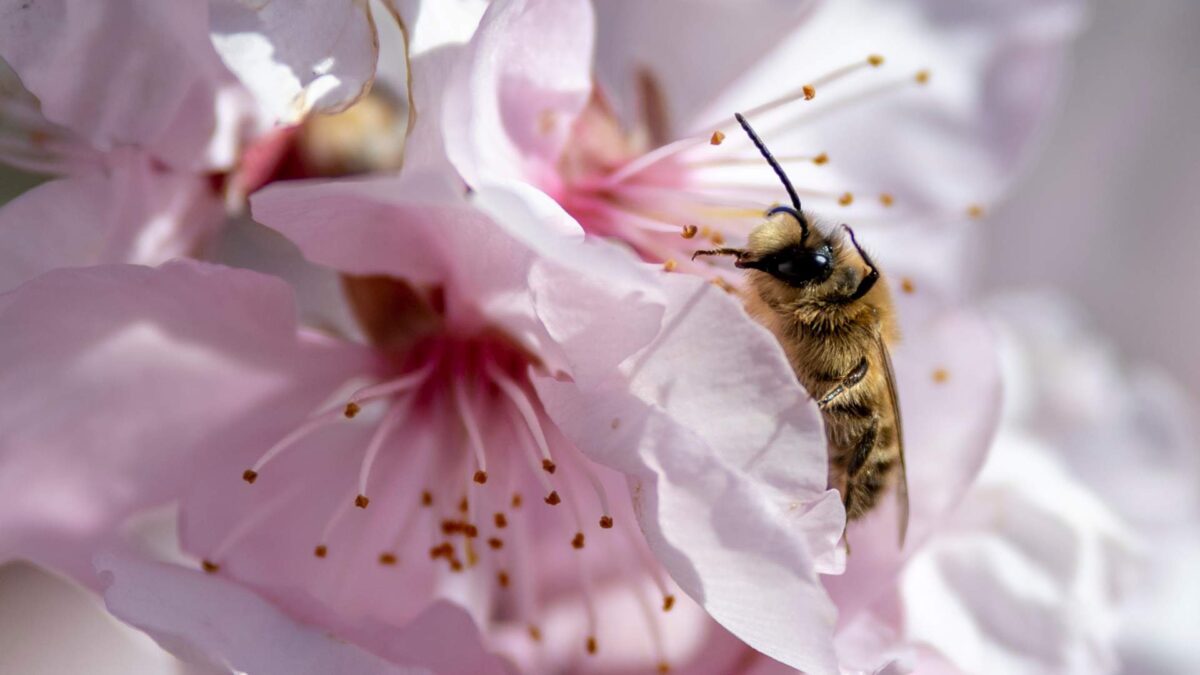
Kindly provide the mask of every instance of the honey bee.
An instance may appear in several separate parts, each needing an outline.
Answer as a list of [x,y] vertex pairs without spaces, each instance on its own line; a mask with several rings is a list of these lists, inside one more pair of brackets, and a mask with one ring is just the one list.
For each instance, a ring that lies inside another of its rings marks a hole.
[[880,496],[895,479],[899,509],[899,545],[903,547],[908,518],[908,499],[901,416],[888,344],[898,339],[895,311],[886,282],[847,224],[830,232],[811,222],[783,169],[740,113],[735,117],[786,188],[792,206],[777,206],[766,213],[767,219],[750,233],[746,247],[703,250],[692,255],[732,255],[736,267],[748,270],[747,309],[773,332],[784,348],[795,374],[822,412],[829,453],[829,482],[842,496],[848,522],[864,516],[877,504]]

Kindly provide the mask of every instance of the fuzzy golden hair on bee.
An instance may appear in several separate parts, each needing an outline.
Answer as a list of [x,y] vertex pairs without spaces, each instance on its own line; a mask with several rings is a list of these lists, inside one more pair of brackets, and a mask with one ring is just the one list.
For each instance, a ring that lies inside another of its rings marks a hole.
[[903,546],[908,517],[908,502],[901,418],[888,346],[898,338],[896,317],[887,282],[850,227],[830,228],[810,220],[784,171],[740,113],[736,118],[784,185],[792,205],[772,208],[763,222],[750,233],[745,247],[697,251],[695,255],[733,255],[735,267],[747,270],[746,309],[773,332],[785,350],[797,378],[816,402],[823,416],[829,454],[829,484],[841,493],[849,522],[863,516],[875,507],[881,495],[894,485],[899,503],[899,542]]

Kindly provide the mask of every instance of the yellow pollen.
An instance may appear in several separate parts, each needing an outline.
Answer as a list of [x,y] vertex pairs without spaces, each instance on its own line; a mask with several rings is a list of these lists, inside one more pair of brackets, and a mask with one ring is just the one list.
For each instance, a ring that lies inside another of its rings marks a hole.
[[201,567],[205,573],[213,574],[219,571],[220,567],[219,565],[207,559],[201,560]]
[[703,226],[699,231],[700,236],[703,238],[708,238],[711,236],[712,232],[711,228],[707,226]]
[[816,93],[816,88],[812,85],[804,85],[802,88],[803,95],[805,100],[811,100],[815,97]]
[[357,403],[353,402],[350,402],[346,404],[344,411],[344,416],[347,418],[353,418],[361,411],[361,407]]
[[487,483],[488,476],[486,472],[481,470],[476,470],[473,476],[474,483],[483,484]]
[[838,202],[841,206],[848,206],[852,204],[853,200],[853,195],[849,192],[845,192],[839,197]]
[[494,514],[494,523],[497,528],[502,529],[507,527],[507,520],[505,514],[498,512]]
[[663,600],[662,609],[664,612],[668,612],[673,608],[675,601],[675,597],[670,594],[664,596]]
[[884,207],[891,207],[894,203],[894,197],[889,193],[883,193],[879,196],[879,200]]
[[595,654],[597,651],[597,639],[593,636],[588,636],[586,640],[586,649],[588,654],[591,655]]
[[677,262],[673,259],[667,259],[662,266],[663,271],[668,272],[674,271],[677,267]]
[[734,293],[736,289],[723,278],[721,277],[715,277],[711,280],[714,285],[728,293]]
[[542,467],[545,472],[550,474],[554,474],[556,470],[556,464],[552,461],[548,459],[543,459],[542,463]]
[[979,219],[984,215],[985,211],[983,206],[979,204],[973,204],[968,207],[967,213],[968,217],[975,219]]
[[428,507],[432,506],[433,502],[433,495],[428,491],[423,491],[421,497],[421,502],[422,506]]
[[698,230],[697,226],[693,225],[684,225],[681,232],[681,236],[686,239],[691,239],[696,236]]
[[710,239],[713,244],[719,246],[725,243],[724,237],[722,233],[718,231],[714,231]]
[[318,558],[326,558],[328,551],[327,546],[323,544],[319,544],[314,549],[314,555]]
[[522,497],[520,493],[514,493],[511,499],[511,507],[515,509],[520,508],[523,502]]
[[872,54],[867,57],[867,63],[873,67],[877,67],[881,66],[884,62],[884,56],[876,54]]
[[915,285],[913,281],[908,277],[904,277],[901,281],[901,288],[904,293],[911,294],[915,291]]
[[378,560],[381,565],[389,566],[393,566],[397,563],[397,559],[396,555],[390,552],[385,552],[380,554]]
[[242,476],[243,480],[249,484],[254,484],[258,477],[258,473],[252,469],[248,469],[243,472]]
[[528,625],[528,631],[530,638],[536,642],[540,642],[542,638],[542,634],[539,628],[533,624]]
[[577,532],[573,538],[571,543],[573,548],[578,549],[584,548],[585,542],[585,535],[581,532]]
[[932,378],[934,382],[939,384],[944,383],[949,379],[949,372],[944,368],[936,368],[932,374]]
[[508,573],[502,570],[497,573],[497,582],[501,588],[508,588],[510,581]]
[[488,543],[490,547],[494,550],[500,550],[503,546],[503,540],[496,537],[488,538]]
[[714,131],[710,138],[710,144],[716,146],[721,144],[724,140],[726,136],[722,131],[718,130]]
[[924,69],[917,72],[914,77],[915,81],[919,84],[923,85],[929,82],[931,75],[930,70]]
[[603,529],[611,529],[613,526],[613,520],[611,516],[605,515],[600,518],[599,522],[599,526]]
[[561,499],[557,492],[558,491],[551,491],[548,496],[544,498],[545,503],[551,505],[557,505],[561,503]]
[[366,509],[369,504],[369,498],[364,495],[360,494],[355,497],[354,504],[357,507],[361,509]]
[[819,165],[823,165],[829,162],[829,158],[827,154],[823,152],[819,154],[812,160],[814,164]]

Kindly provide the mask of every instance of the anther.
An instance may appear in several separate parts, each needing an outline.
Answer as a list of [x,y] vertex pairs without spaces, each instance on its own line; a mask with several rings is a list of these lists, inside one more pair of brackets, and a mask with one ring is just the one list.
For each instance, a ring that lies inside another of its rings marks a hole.
[[551,491],[544,499],[545,503],[551,505],[557,505],[561,503],[561,499],[557,492],[558,491]]
[[589,655],[594,655],[597,651],[597,639],[593,636],[588,636],[586,640],[586,650]]
[[470,538],[474,538],[478,536],[478,530],[477,526],[469,523],[462,524],[462,530],[466,537]]
[[533,624],[529,624],[527,628],[530,638],[536,642],[540,642],[542,638],[542,634],[539,627]]
[[201,560],[201,567],[204,572],[211,574],[213,574],[219,571],[220,567],[219,565],[207,559]]
[[494,550],[500,550],[503,546],[503,542],[500,538],[494,537],[488,538],[488,545]]
[[665,613],[669,611],[673,608],[675,601],[675,597],[670,594],[664,596],[662,605],[662,609]]
[[915,285],[913,281],[908,277],[904,277],[901,281],[901,288],[904,293],[909,294],[913,293],[915,290]]
[[867,63],[873,67],[877,67],[881,66],[884,62],[884,57],[880,55],[876,54],[872,54],[867,57]]
[[584,548],[585,542],[585,535],[581,532],[577,532],[573,538],[571,543],[573,548],[580,549]]
[[384,552],[379,555],[378,560],[381,565],[389,566],[393,566],[397,563],[397,559],[396,555],[390,552]]
[[433,502],[433,495],[427,490],[422,492],[421,498],[421,502],[422,506],[427,507],[432,506]]
[[452,558],[449,563],[450,568],[452,572],[460,572],[465,568],[460,560]]
[[891,207],[894,203],[894,196],[889,193],[882,193],[879,197],[880,203],[885,207]]
[[975,219],[979,219],[984,215],[985,211],[983,206],[979,204],[973,204],[968,207],[967,212],[968,217]]
[[463,497],[458,504],[458,508],[459,512],[464,514],[468,513],[469,509],[469,502],[467,498]]
[[494,514],[494,523],[497,528],[502,529],[507,527],[507,519],[504,513],[498,512]]
[[665,661],[662,661],[657,664],[657,673],[669,673],[670,669],[669,663]]
[[610,423],[610,429],[617,430],[620,426],[620,418],[613,418]]
[[932,378],[934,382],[939,384],[944,383],[949,379],[949,372],[944,368],[936,368],[932,374]]
[[718,130],[714,131],[710,138],[710,144],[716,146],[721,144],[724,140],[726,136],[722,131]]
[[722,233],[718,231],[714,231],[710,239],[713,244],[717,246],[721,246],[726,242]]
[[246,469],[242,475],[243,480],[249,484],[254,484],[258,477],[258,473],[252,469]]
[[510,504],[513,509],[517,509],[521,507],[523,502],[522,494],[518,493],[514,493],[511,499]]
[[314,549],[314,555],[318,558],[326,558],[328,551],[327,546],[323,544],[319,544]]
[[554,474],[557,468],[555,463],[551,460],[547,459],[543,459],[541,464],[542,468],[545,472],[550,474]]
[[508,573],[504,570],[500,570],[497,574],[497,582],[501,588],[506,588],[509,586],[510,580]]
[[812,162],[817,165],[823,165],[829,162],[829,158],[826,152],[822,152],[813,158]]
[[366,509],[369,504],[369,498],[364,495],[360,494],[355,497],[354,504],[357,507],[361,509]]
[[682,227],[681,236],[685,239],[690,239],[696,236],[698,231],[698,227],[694,225],[685,225]]
[[473,479],[475,483],[482,484],[486,484],[488,477],[487,471],[478,470],[474,472]]
[[929,82],[931,75],[930,70],[924,69],[917,72],[914,77],[915,81],[919,84],[923,85]]
[[673,259],[667,259],[662,266],[663,271],[668,272],[673,272],[677,267],[677,262]]
[[816,91],[815,87],[812,85],[804,85],[802,88],[804,100],[811,100],[815,97]]
[[842,206],[848,206],[852,204],[853,200],[853,194],[849,192],[844,192],[838,199],[838,203]]
[[605,515],[600,518],[599,522],[599,526],[604,529],[611,529],[613,526],[613,519],[609,516]]
[[346,404],[343,414],[346,418],[351,419],[355,417],[361,410],[361,406],[353,401]]

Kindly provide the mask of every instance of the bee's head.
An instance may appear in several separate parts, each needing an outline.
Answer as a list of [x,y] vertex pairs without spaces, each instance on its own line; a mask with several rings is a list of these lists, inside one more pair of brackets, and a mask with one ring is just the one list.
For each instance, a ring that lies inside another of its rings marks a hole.
[[818,230],[809,227],[807,220],[802,213],[786,207],[781,207],[772,210],[768,215],[768,219],[751,233],[746,247],[736,254],[735,267],[759,270],[792,287],[798,288],[827,281],[834,270],[836,253],[831,242]]

